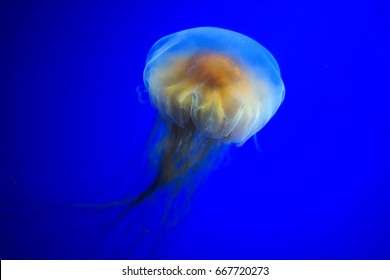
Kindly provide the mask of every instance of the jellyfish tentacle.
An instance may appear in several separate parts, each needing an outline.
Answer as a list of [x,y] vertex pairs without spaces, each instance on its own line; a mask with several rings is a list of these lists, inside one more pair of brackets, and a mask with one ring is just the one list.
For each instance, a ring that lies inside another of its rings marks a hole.
[[197,166],[201,166],[204,161],[209,161],[210,165],[214,159],[210,159],[210,151],[215,147],[219,146],[219,141],[205,137],[197,133],[195,125],[190,120],[186,127],[182,128],[175,124],[171,125],[169,134],[163,141],[163,152],[158,173],[152,183],[139,195],[135,199],[129,203],[119,216],[119,219],[125,216],[132,209],[150,197],[156,192],[163,189],[168,186],[172,186],[176,194],[183,186],[183,181],[179,180],[183,177],[187,175],[190,170],[194,170]]

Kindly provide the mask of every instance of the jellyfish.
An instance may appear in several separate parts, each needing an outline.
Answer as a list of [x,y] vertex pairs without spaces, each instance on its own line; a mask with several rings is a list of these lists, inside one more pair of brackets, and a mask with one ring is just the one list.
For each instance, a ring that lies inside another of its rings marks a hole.
[[156,42],[149,51],[143,75],[145,85],[152,106],[157,109],[159,117],[158,126],[165,125],[165,133],[160,133],[155,142],[156,147],[151,156],[159,161],[158,171],[153,182],[135,199],[129,205],[128,210],[139,204],[159,189],[170,186],[176,193],[185,186],[191,174],[204,174],[213,167],[229,146],[241,146],[252,136],[262,129],[275,113],[284,99],[285,90],[278,65],[271,53],[254,40],[237,32],[215,27],[201,27],[184,30],[164,37]]

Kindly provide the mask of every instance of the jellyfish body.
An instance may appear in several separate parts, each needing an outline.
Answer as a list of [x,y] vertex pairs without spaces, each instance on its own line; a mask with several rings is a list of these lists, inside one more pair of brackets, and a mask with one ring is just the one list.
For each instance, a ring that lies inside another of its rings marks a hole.
[[144,82],[149,92],[152,104],[159,110],[160,115],[168,121],[176,124],[183,128],[191,121],[204,136],[241,145],[250,137],[261,129],[275,113],[284,98],[284,87],[276,61],[268,51],[258,43],[250,38],[239,33],[219,28],[203,27],[183,31],[164,37],[153,46],[148,54],[146,66],[144,73]]
[[[169,128],[167,133],[159,140],[160,166],[155,181],[132,203],[131,207],[139,203],[160,187],[184,177],[192,171],[212,168],[217,153],[222,152],[221,147],[231,144],[241,146],[249,138],[260,130],[272,117],[284,99],[284,86],[277,63],[269,51],[252,39],[239,33],[219,28],[209,27],[202,27],[185,30],[166,36],[155,43],[148,54],[144,74],[144,82],[152,104]],[[175,185],[178,189],[184,185],[182,180]]]

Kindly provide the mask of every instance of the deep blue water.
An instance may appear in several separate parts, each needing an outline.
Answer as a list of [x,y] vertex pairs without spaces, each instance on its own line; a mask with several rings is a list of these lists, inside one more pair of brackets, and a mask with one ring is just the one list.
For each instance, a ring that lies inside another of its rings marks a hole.
[[[390,156],[389,23],[390,12],[383,1],[325,1],[319,4],[308,1],[143,1],[117,3],[94,1],[49,1],[45,2],[11,1],[1,3],[0,99],[0,259],[36,259],[106,259],[151,258],[176,259],[390,259]],[[210,174],[194,194],[188,211],[177,209],[179,218],[161,224],[161,217],[168,199],[162,194],[140,205],[116,224],[119,207],[75,207],[79,204],[99,204],[120,200],[148,186],[157,171],[147,165],[147,143],[156,118],[156,111],[148,104],[139,103],[136,88],[140,85],[147,52],[156,40],[171,33],[198,26],[215,26],[230,29],[248,35],[266,47],[278,61],[286,89],[286,98],[275,116],[258,134],[259,150],[251,139],[243,147],[232,149],[229,161]]]

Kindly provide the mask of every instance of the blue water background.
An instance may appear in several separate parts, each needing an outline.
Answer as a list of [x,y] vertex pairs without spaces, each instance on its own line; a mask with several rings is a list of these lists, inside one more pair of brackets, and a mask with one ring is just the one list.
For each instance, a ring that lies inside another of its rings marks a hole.
[[[385,1],[151,1],[115,1],[7,1],[1,3],[0,95],[0,257],[22,259],[116,259],[138,258],[195,259],[390,259],[390,169],[389,10]],[[148,186],[156,172],[147,166],[147,143],[156,119],[156,111],[148,104],[139,103],[136,87],[143,84],[142,74],[148,50],[156,40],[170,33],[197,26],[216,26],[237,31],[253,38],[269,49],[278,62],[286,88],[286,98],[275,116],[258,134],[259,150],[252,140],[231,151],[229,162],[220,166],[202,183],[191,201],[191,208],[172,225],[161,225],[160,220],[167,198],[162,194],[131,212],[118,224],[110,223],[118,214],[118,208],[82,209],[65,205],[117,201]]]

